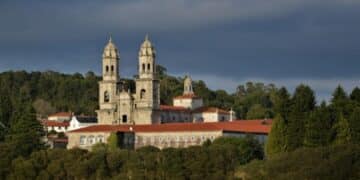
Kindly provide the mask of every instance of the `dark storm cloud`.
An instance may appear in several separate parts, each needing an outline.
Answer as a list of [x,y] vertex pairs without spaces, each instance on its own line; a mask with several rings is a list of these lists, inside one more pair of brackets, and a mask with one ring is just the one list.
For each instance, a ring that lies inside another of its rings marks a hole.
[[[12,69],[43,70],[50,69],[66,72],[84,72],[91,70],[100,73],[101,51],[111,33],[121,53],[121,74],[129,77],[136,73],[137,51],[145,33],[149,32],[158,52],[158,63],[167,67],[170,73],[178,75],[189,73],[207,80],[211,87],[233,90],[237,84],[250,80],[262,80],[292,87],[301,82],[309,82],[322,94],[326,94],[338,84],[343,84],[349,89],[358,84],[360,61],[360,24],[358,20],[360,16],[360,2],[356,0],[246,0],[240,1],[236,0],[220,1],[215,0],[201,1],[178,0],[98,1],[18,1],[0,1],[0,71]],[[224,83],[213,83],[219,77]]]

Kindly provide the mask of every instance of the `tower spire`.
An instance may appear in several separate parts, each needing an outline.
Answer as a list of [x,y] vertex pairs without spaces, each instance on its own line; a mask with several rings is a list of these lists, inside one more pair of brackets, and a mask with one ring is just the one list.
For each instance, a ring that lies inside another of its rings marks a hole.
[[149,40],[149,36],[147,32],[145,36],[145,41],[148,41]]
[[112,35],[110,34],[109,38],[109,42],[112,43]]

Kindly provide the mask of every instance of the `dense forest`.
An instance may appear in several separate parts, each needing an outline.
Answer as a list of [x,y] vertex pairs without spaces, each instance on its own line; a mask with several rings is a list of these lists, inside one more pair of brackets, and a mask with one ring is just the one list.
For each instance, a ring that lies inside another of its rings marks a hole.
[[[272,128],[266,144],[260,144],[251,137],[237,139],[227,138],[216,139],[213,143],[208,142],[201,146],[179,149],[166,149],[160,150],[153,147],[146,147],[135,151],[119,149],[111,143],[107,145],[99,144],[90,152],[76,149],[72,150],[48,150],[42,140],[44,133],[41,125],[37,119],[56,111],[72,111],[78,114],[93,114],[97,107],[98,85],[99,78],[93,73],[67,75],[55,72],[32,72],[18,71],[0,73],[0,179],[128,179],[198,179],[202,178],[215,179],[233,178],[248,179],[337,179],[332,177],[339,177],[339,179],[359,179],[360,109],[360,89],[356,88],[348,95],[340,85],[335,89],[332,98],[328,103],[324,102],[317,103],[314,91],[307,85],[299,85],[291,95],[286,88],[278,88],[271,84],[267,85],[260,83],[247,83],[238,87],[236,93],[230,94],[222,90],[211,91],[203,81],[194,81],[195,92],[204,98],[205,104],[228,109],[232,107],[237,112],[237,116],[242,119],[273,118]],[[171,104],[171,97],[182,94],[182,79],[168,75],[165,68],[159,67],[159,75],[161,82],[161,100],[163,104]],[[124,79],[125,83],[134,91],[134,81]],[[274,175],[278,170],[279,174]]]
[[[89,72],[84,75],[77,73],[71,75],[51,71],[41,72],[9,71],[0,73],[0,83],[2,94],[9,96],[11,101],[15,101],[19,94],[23,94],[29,97],[38,114],[44,117],[56,111],[71,111],[77,114],[95,115],[95,111],[98,107],[98,82],[102,77],[96,76],[93,72]],[[245,85],[239,85],[238,89],[236,93],[230,94],[223,90],[218,90],[214,91],[208,88],[203,80],[194,81],[194,91],[200,96],[204,98],[205,105],[220,107],[226,109],[234,108],[239,118],[247,119],[266,118],[271,118],[273,115],[273,110],[274,94],[277,90],[274,85],[265,85],[262,83],[255,83],[249,82]],[[172,99],[174,96],[181,95],[183,91],[183,77],[175,77],[167,74],[164,67],[158,66],[161,91],[161,104],[172,104]],[[135,83],[133,79],[122,79],[121,81],[125,82],[126,86],[130,88],[133,93],[135,90]]]
[[261,145],[251,138],[243,139],[231,138],[221,139],[221,138],[211,143],[206,143],[202,146],[196,146],[184,149],[180,149],[170,148],[162,150],[150,146],[138,149],[134,151],[108,147],[107,145],[101,144],[96,145],[91,152],[78,149],[68,150],[43,150],[33,153],[27,158],[16,158],[8,169],[10,169],[8,179],[111,179],[196,179],[204,178],[215,179],[222,179],[225,177],[233,177],[235,168],[239,165],[247,163],[254,159],[261,159],[263,155]]

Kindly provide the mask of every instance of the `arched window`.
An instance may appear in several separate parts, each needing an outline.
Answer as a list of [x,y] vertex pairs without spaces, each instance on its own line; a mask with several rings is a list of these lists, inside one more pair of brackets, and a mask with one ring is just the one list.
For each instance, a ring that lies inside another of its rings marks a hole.
[[106,73],[107,72],[109,71],[109,67],[107,65],[105,68]]
[[112,64],[111,68],[111,72],[114,72],[114,66]]
[[127,115],[122,115],[122,121],[123,123],[127,123]]
[[104,142],[104,137],[102,135],[98,135],[100,136],[97,136],[97,140],[95,141],[102,143]]
[[142,71],[145,72],[145,64],[142,64]]
[[147,68],[149,72],[151,68],[149,67],[151,67],[150,64],[151,63],[147,64]]
[[87,143],[90,144],[94,144],[95,143],[94,138],[94,136],[89,136],[87,140]]
[[86,136],[80,136],[80,145],[84,145],[86,142]]
[[142,89],[140,92],[140,99],[146,98],[145,97],[145,93],[146,93],[145,89]]
[[110,96],[107,90],[106,92],[105,90],[104,95],[104,102],[109,102],[110,98],[109,96]]

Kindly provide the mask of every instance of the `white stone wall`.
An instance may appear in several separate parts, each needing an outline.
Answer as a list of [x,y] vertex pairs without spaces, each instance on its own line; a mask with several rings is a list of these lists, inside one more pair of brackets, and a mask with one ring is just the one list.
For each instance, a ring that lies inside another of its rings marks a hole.
[[68,116],[52,116],[48,117],[48,120],[53,121],[66,121],[70,120],[71,117],[70,116],[66,117]]
[[107,143],[107,140],[110,135],[110,133],[106,132],[96,132],[92,133],[67,133],[68,138],[68,142],[67,149],[78,148],[86,149],[90,150],[92,146],[96,144],[97,143]]
[[190,112],[180,111],[162,111],[161,114],[161,123],[165,123],[182,122],[192,122],[192,116]]
[[207,132],[205,131],[203,132],[165,132],[143,133],[136,133],[135,136],[135,149],[140,148],[146,146],[153,146],[157,147],[161,149],[170,147],[179,148],[183,148],[196,145],[201,145],[208,139],[212,141],[216,139],[218,137],[222,136],[222,132],[220,131],[211,131]]
[[[132,118],[133,110],[133,103],[131,95],[129,92],[124,92],[124,91],[120,93],[119,97],[118,106],[118,110],[119,124],[132,124],[133,122],[133,116]],[[125,121],[126,119],[126,123]]]
[[230,119],[230,114],[226,114],[214,112],[205,112],[201,113],[194,113],[193,116],[193,122],[214,122],[229,121]]
[[188,98],[181,98],[177,99],[173,99],[173,105],[176,106],[183,107],[191,109],[195,109],[203,106],[203,100],[201,99],[194,98],[196,99]]

